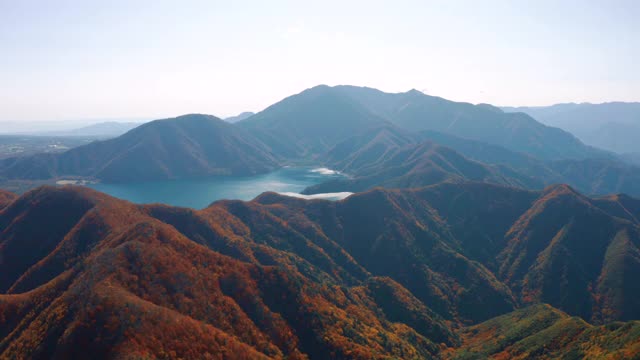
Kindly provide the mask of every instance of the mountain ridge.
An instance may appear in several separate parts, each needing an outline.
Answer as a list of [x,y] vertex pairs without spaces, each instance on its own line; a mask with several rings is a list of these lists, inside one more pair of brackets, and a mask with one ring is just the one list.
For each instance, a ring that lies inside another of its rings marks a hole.
[[278,168],[278,161],[266,146],[243,131],[215,117],[208,115],[193,114],[170,119],[156,120],[142,125],[115,139],[100,141],[72,149],[59,155],[40,155],[23,158],[7,159],[0,163],[0,170],[8,179],[42,179],[75,176],[94,178],[111,182],[140,181],[197,177],[219,175],[246,175],[266,172]]
[[[446,183],[413,190],[374,189],[336,202],[294,198],[266,192],[251,202],[221,200],[200,211],[163,205],[135,205],[83,187],[40,187],[21,196],[0,211],[0,259],[0,281],[0,355],[70,357],[88,351],[108,357],[141,355],[196,358],[204,355],[220,359],[231,353],[249,358],[327,358],[363,359],[392,357],[411,358],[442,358],[465,351],[490,351],[474,348],[476,330],[513,316],[527,318],[532,310],[518,308],[548,300],[566,313],[586,316],[594,323],[636,319],[640,314],[624,311],[638,299],[634,280],[628,276],[639,263],[637,235],[620,236],[616,225],[637,233],[640,224],[613,216],[621,203],[628,213],[636,213],[636,199],[617,196],[595,199],[585,197],[566,185],[557,185],[538,192],[482,183]],[[514,278],[493,268],[511,267],[512,261],[502,261],[506,250],[519,257],[513,241],[522,231],[537,234],[538,254],[553,263],[579,263],[602,279],[595,287],[579,280],[567,291],[575,296],[587,291],[595,314],[583,313],[581,303],[555,300],[541,283],[558,282],[554,274],[530,265],[532,280],[524,286],[508,285]],[[563,228],[565,219],[585,213],[584,227],[602,227],[601,236],[585,238],[588,244],[608,244],[602,268],[589,252],[575,250],[573,260],[553,251],[557,248],[556,225],[535,222],[535,216],[554,216],[554,206],[566,215],[555,223]],[[627,337],[620,346],[605,351],[632,351],[639,338]],[[586,340],[570,340],[553,351],[568,351]],[[523,337],[546,336],[543,329],[530,329]],[[510,348],[517,340],[502,339],[499,349]],[[615,332],[599,334],[613,340],[622,335]],[[605,329],[579,321],[585,329]],[[509,328],[502,328],[497,334],[509,334]],[[615,224],[610,233],[604,223]],[[638,321],[623,325],[634,327]]]

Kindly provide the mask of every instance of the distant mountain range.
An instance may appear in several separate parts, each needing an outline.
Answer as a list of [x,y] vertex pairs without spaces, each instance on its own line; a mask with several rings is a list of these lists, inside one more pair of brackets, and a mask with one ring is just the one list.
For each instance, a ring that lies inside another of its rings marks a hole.
[[113,119],[95,119],[32,121],[27,120],[19,121],[0,121],[0,134],[5,135],[53,136],[65,136],[112,137],[120,135],[134,127],[153,119],[143,118],[115,118]]
[[224,118],[224,120],[230,123],[235,123],[239,121],[244,120],[254,115],[256,113],[250,112],[243,112],[238,115]]
[[629,153],[640,152],[640,145],[637,140],[640,136],[640,103],[609,102],[600,104],[580,103],[559,104],[545,107],[502,107],[505,112],[522,112],[530,115],[544,124],[561,128],[574,134],[587,144],[620,153]]
[[409,191],[378,189],[350,196],[343,201],[303,200],[267,192],[251,202],[220,201],[201,211],[160,205],[139,206],[81,187],[42,187],[20,196],[0,196],[0,305],[0,357],[45,358],[73,358],[90,353],[112,358],[148,357],[224,358],[226,353],[241,358],[433,359],[516,358],[540,352],[552,357],[616,356],[629,359],[639,356],[640,312],[640,288],[633,274],[640,272],[640,201],[629,197],[588,198],[561,184],[537,192],[481,183],[446,183]]
[[192,178],[228,175],[247,175],[261,173],[276,169],[279,165],[277,159],[265,145],[245,131],[213,116],[193,114],[171,119],[153,121],[142,125],[117,138],[95,142],[75,148],[61,154],[44,154],[4,160],[0,161],[0,174],[9,179],[44,179],[64,177],[82,177],[98,179],[109,182],[146,181],[152,180]]
[[254,115],[244,114],[245,119],[232,124],[208,115],[190,115],[146,123],[116,138],[81,146],[61,154],[45,154],[0,160],[0,180],[40,180],[77,177],[108,182],[147,181],[265,173],[286,164],[323,164],[350,175],[350,179],[334,181],[307,189],[307,193],[366,190],[376,186],[399,188],[426,186],[443,181],[478,181],[536,189],[555,183],[567,183],[588,194],[627,193],[640,196],[640,168],[631,164],[633,155],[623,157],[585,145],[566,131],[543,125],[527,115],[508,113],[489,105],[475,105],[454,102],[426,95],[414,90],[405,93],[389,94],[374,89],[349,86],[317,86],[287,98]]
[[137,122],[121,122],[109,121],[107,122],[101,122],[78,128],[69,130],[54,131],[42,133],[51,136],[85,136],[103,138],[110,138],[119,136],[140,125],[143,123]]

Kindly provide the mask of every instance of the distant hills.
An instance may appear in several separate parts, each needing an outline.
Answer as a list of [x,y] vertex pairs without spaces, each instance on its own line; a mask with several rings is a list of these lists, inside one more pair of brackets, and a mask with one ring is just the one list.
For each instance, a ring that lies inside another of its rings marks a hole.
[[640,103],[611,102],[599,104],[583,103],[578,104],[574,103],[560,104],[544,107],[504,107],[503,110],[509,112],[522,112],[530,115],[542,123],[564,129],[574,134],[587,144],[620,153],[627,153],[640,152],[640,145],[637,140],[640,136]]
[[143,181],[169,179],[190,178],[225,175],[247,175],[265,172],[278,168],[279,164],[269,148],[243,130],[212,116],[192,114],[170,119],[152,121],[140,126],[119,137],[78,147],[61,154],[45,154],[5,160],[0,162],[0,173],[7,179],[43,179],[63,177],[88,177],[110,182]]
[[106,138],[117,137],[142,124],[139,122],[124,122],[109,121],[105,122],[101,122],[74,129],[48,132],[45,135],[52,136],[80,136],[87,137]]
[[343,201],[303,200],[267,192],[251,202],[219,201],[200,211],[161,205],[139,206],[81,187],[43,187],[7,201],[0,218],[0,357],[69,358],[88,353],[107,354],[111,357],[140,357],[224,358],[226,354],[254,359],[283,358],[402,359],[516,357],[533,351],[582,357],[591,354],[638,357],[640,289],[633,275],[640,270],[640,201],[629,197],[588,198],[565,186],[554,186],[538,192],[481,183],[445,183],[415,190],[374,190],[350,196]]
[[249,117],[254,115],[256,113],[250,112],[243,112],[238,115],[224,118],[224,120],[230,123],[235,123],[242,120],[249,118]]

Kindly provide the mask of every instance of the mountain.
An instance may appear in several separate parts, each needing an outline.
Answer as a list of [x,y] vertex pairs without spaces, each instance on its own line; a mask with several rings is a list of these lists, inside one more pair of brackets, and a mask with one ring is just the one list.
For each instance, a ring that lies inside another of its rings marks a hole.
[[640,322],[636,321],[628,323],[615,323],[605,326],[593,326],[578,318],[570,316],[547,305],[536,305],[504,315],[475,326],[461,329],[460,334],[464,340],[460,348],[447,353],[443,358],[460,360],[467,359],[594,359],[598,358],[625,359],[635,359],[640,357]]
[[350,86],[338,86],[334,90],[351,98],[374,114],[402,128],[413,131],[433,130],[464,138],[502,146],[508,149],[529,154],[542,159],[562,159],[596,157],[607,157],[606,152],[586,146],[572,135],[557,128],[546,126],[524,113],[506,113],[498,108],[486,104],[476,105],[451,101],[441,98],[426,95],[414,89],[405,93],[389,94],[375,89]]
[[421,187],[447,181],[475,181],[531,188],[542,188],[545,184],[503,167],[489,165],[468,159],[452,149],[429,141],[421,141],[419,136],[391,126],[386,126],[348,139],[334,147],[326,156],[328,166],[350,175],[347,179],[336,179],[307,188],[304,193],[317,193],[343,191],[358,192],[378,186],[389,188],[408,188]]
[[583,103],[578,104],[574,103],[560,104],[543,107],[504,107],[503,110],[509,112],[520,112],[528,114],[544,124],[561,128],[574,134],[583,141],[588,144],[619,153],[640,152],[640,148],[636,140],[640,135],[640,103],[611,102],[599,104]]
[[[439,347],[431,339],[454,346],[456,339],[442,320],[400,285],[391,279],[371,276],[353,286],[337,281],[339,274],[325,273],[325,258],[353,262],[346,254],[323,252],[331,250],[331,242],[312,244],[295,237],[296,232],[272,216],[273,222],[244,223],[225,210],[226,204],[200,212],[163,206],[140,207],[87,189],[73,188],[40,188],[24,195],[0,214],[0,253],[10,261],[1,263],[0,306],[0,357],[73,358],[91,353],[98,358],[134,357],[229,358],[335,358],[364,359],[394,357],[416,359],[431,358]],[[252,226],[273,226],[273,233],[247,233]],[[287,236],[280,241],[275,238],[278,231]],[[257,209],[249,213],[261,214]]]
[[[75,358],[91,353],[95,358],[255,358],[422,359],[493,354],[537,349],[540,339],[559,339],[549,351],[600,351],[606,354],[637,349],[637,321],[593,326],[588,324],[637,319],[639,292],[634,278],[638,265],[638,222],[612,215],[636,212],[638,200],[624,197],[588,198],[563,185],[536,192],[480,183],[448,183],[412,190],[375,190],[350,196],[342,201],[306,200],[266,192],[251,202],[220,201],[201,211],[160,205],[135,205],[83,187],[43,187],[27,192],[0,211],[0,358]],[[562,312],[545,305],[518,310],[520,306],[548,301]],[[561,333],[578,334],[566,339]],[[485,335],[486,346],[478,345]]]
[[526,114],[518,113],[506,113],[498,108],[485,104],[477,105],[455,102],[427,95],[415,90],[403,93],[386,93],[375,89],[351,86],[331,86],[321,85],[291,96],[238,124],[251,132],[279,153],[285,154],[289,157],[313,157],[330,149],[354,134],[390,123],[408,131],[415,132],[429,130],[442,132],[464,138],[502,146],[509,149],[529,154],[542,159],[562,159],[598,157],[612,157],[608,153],[585,145],[566,131],[543,125]]
[[[614,207],[583,196],[567,186],[552,186],[539,193],[528,192],[486,184],[449,184],[437,185],[420,190],[409,191],[411,200],[396,200],[397,208],[413,214],[426,212],[416,210],[414,205],[408,206],[407,201],[417,201],[434,210],[440,220],[448,225],[448,230],[458,244],[464,256],[483,264],[508,286],[521,303],[546,302],[574,315],[579,315],[591,321],[609,321],[613,319],[637,319],[640,306],[632,295],[640,290],[628,276],[636,271],[640,261],[638,254],[639,237],[636,206],[627,200],[626,211],[613,211]],[[614,283],[620,286],[617,291],[604,290]],[[621,213],[626,215],[619,219]]]
[[250,112],[243,112],[235,116],[232,116],[224,118],[224,121],[226,121],[230,123],[235,123],[246,119],[254,115],[256,113]]
[[20,158],[8,159],[0,162],[0,176],[10,179],[45,179],[63,177],[88,177],[110,182],[141,181],[203,177],[221,175],[248,175],[266,172],[278,167],[276,156],[262,143],[243,130],[212,116],[193,114],[170,119],[152,121],[142,125],[114,139],[99,141],[75,148],[60,154],[42,154]]
[[[562,183],[569,184],[584,193],[592,195],[600,195],[623,192],[636,196],[640,196],[640,188],[638,184],[640,180],[640,163],[634,165],[630,160],[624,161],[612,158],[568,159],[547,161],[541,160],[525,154],[512,151],[499,146],[460,138],[450,135],[431,131],[420,133],[424,138],[453,149],[470,159],[502,167],[506,167],[526,178],[530,178],[535,183],[547,185]],[[529,184],[528,188],[537,188]]]
[[541,189],[551,184],[566,183],[587,194],[598,195],[623,192],[640,197],[640,168],[614,159],[573,159],[549,161],[540,160],[529,155],[509,150],[503,147],[433,131],[410,132],[391,125],[385,125],[353,136],[337,145],[320,158],[325,159],[324,165],[349,175],[347,179],[336,179],[310,187],[303,192],[309,194],[342,191],[363,191],[378,186],[390,188],[406,188],[426,186],[445,181],[476,181],[515,186],[531,189]]
[[[637,319],[640,315],[640,303],[628,296],[640,291],[637,283],[629,281],[626,277],[640,270],[640,253],[638,249],[640,238],[638,223],[617,218],[599,207],[590,199],[583,196],[566,186],[556,186],[546,190],[518,220],[508,230],[505,237],[505,246],[497,256],[499,277],[513,288],[518,290],[523,301],[545,302],[582,318],[600,322],[621,319]],[[610,288],[611,284],[617,284],[616,289]]]
[[[58,154],[44,154],[0,161],[0,178],[3,182],[41,180],[63,177],[80,177],[111,182],[148,181],[230,175],[250,175],[270,171],[283,164],[330,164],[356,177],[345,184],[358,191],[376,186],[405,187],[430,185],[438,181],[467,179],[538,189],[551,183],[566,182],[589,194],[625,191],[637,195],[635,182],[639,169],[622,166],[614,155],[586,146],[566,132],[542,125],[525,114],[509,114],[488,104],[475,105],[454,102],[426,95],[414,90],[405,93],[389,94],[374,89],[349,86],[332,87],[320,85],[289,97],[233,125],[211,116],[193,114],[147,123],[111,140],[96,142]],[[432,139],[456,150],[460,153],[425,142]],[[589,181],[588,174],[596,174],[597,182]],[[557,165],[547,165],[548,161],[558,161]]]
[[243,121],[237,122],[239,126],[250,132],[272,148],[276,152],[290,158],[299,159],[308,159],[325,152],[339,142],[344,140],[356,133],[383,123],[384,121],[370,112],[364,107],[332,88],[325,85],[321,85],[306,90],[300,93],[289,97],[275,104]]
[[85,136],[101,138],[106,138],[117,137],[142,124],[138,122],[124,122],[108,121],[93,124],[78,128],[69,130],[44,133],[49,136]]
[[638,124],[640,121],[640,103],[636,102],[611,102],[607,103],[596,104],[588,103],[571,103],[557,104],[549,106],[527,107],[502,107],[503,110],[509,112],[523,112],[528,114],[540,121],[548,125],[575,130],[583,129],[594,130],[604,124],[612,122],[627,124]]

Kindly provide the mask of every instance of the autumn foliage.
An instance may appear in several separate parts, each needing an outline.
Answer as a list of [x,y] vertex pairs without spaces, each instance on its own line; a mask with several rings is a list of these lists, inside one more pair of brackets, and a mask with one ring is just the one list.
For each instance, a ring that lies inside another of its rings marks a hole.
[[15,198],[9,194],[0,215],[0,358],[90,358],[279,359],[326,359],[524,358],[533,353],[550,359],[559,354],[638,356],[639,323],[614,321],[639,319],[638,290],[633,274],[638,274],[638,213],[635,199],[620,197],[589,199],[566,187],[553,187],[539,193],[492,185],[447,183],[416,190],[372,190],[338,202],[301,200],[267,192],[251,202],[220,201],[201,211],[160,205],[136,205],[81,187],[42,187]]

